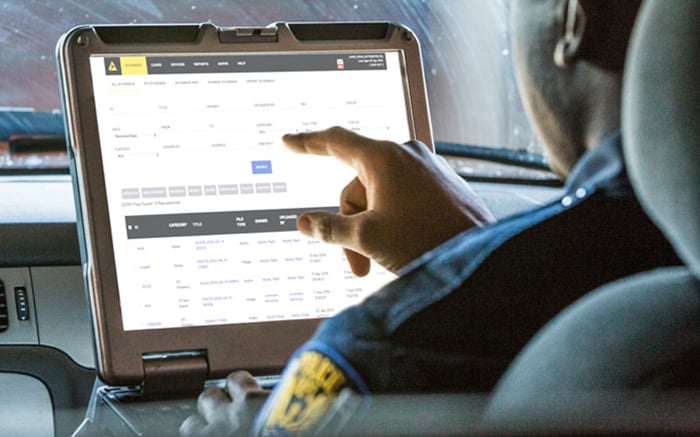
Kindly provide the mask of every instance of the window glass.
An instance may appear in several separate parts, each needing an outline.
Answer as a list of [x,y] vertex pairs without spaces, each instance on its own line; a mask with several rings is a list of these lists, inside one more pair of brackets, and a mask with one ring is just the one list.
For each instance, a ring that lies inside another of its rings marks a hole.
[[[508,38],[508,0],[432,0],[224,0],[220,1],[122,0],[79,2],[58,0],[34,0],[25,2],[11,1],[0,2],[0,77],[4,78],[0,84],[0,166],[17,165],[18,157],[8,156],[7,137],[13,133],[3,129],[2,113],[31,109],[26,115],[41,113],[37,118],[39,126],[61,116],[49,114],[60,110],[54,51],[59,36],[75,25],[89,23],[186,23],[209,21],[222,26],[264,26],[275,21],[384,20],[400,22],[411,28],[421,40],[434,134],[436,141],[512,148],[541,153],[541,148],[530,129],[520,104],[513,78]],[[456,164],[469,173],[499,171],[465,162]]]

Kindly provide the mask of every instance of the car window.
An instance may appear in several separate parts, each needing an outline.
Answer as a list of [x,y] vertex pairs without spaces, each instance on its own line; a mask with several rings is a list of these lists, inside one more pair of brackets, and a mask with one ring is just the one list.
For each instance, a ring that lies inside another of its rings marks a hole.
[[[66,159],[61,153],[63,146],[55,134],[62,129],[54,50],[60,35],[76,25],[90,23],[193,23],[209,21],[221,26],[263,26],[276,21],[385,20],[404,23],[417,34],[421,42],[434,136],[438,144],[483,146],[542,154],[542,148],[529,127],[515,86],[509,46],[508,1],[378,0],[243,0],[207,1],[129,0],[83,2],[45,0],[28,2],[0,2],[0,76],[3,80],[0,84],[0,169],[65,167]],[[463,174],[473,176],[542,178],[538,172],[513,166],[506,167],[456,157],[450,162]]]

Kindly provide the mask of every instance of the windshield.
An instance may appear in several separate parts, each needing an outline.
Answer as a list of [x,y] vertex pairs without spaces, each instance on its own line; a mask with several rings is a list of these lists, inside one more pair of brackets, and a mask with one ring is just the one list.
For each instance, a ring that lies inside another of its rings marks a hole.
[[[411,28],[421,41],[435,142],[493,147],[539,153],[543,150],[532,132],[522,109],[514,82],[509,46],[508,0],[464,0],[459,2],[440,0],[266,0],[188,1],[148,0],[76,1],[39,0],[30,2],[0,2],[0,49],[3,60],[0,66],[0,169],[65,167],[67,161],[61,150],[62,121],[54,52],[56,42],[63,33],[78,24],[153,23],[196,23],[209,21],[221,26],[264,26],[277,21],[381,20],[400,22]],[[453,165],[462,173],[487,176],[503,174],[503,168],[463,159],[453,159]],[[511,170],[515,176],[536,177],[524,169]]]

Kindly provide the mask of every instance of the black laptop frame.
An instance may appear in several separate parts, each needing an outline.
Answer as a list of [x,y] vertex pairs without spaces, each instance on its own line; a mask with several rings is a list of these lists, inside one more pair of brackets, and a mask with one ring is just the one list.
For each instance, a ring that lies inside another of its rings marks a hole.
[[103,382],[113,385],[139,385],[144,383],[144,355],[151,354],[165,358],[182,354],[200,354],[206,358],[206,378],[221,378],[234,369],[247,369],[257,375],[278,373],[294,350],[311,336],[319,323],[319,319],[128,331],[123,329],[101,153],[89,60],[91,55],[132,54],[284,52],[322,52],[376,50],[400,50],[408,92],[411,136],[433,147],[419,43],[414,33],[399,24],[382,23],[277,23],[265,28],[221,28],[209,23],[188,25],[118,26],[80,26],[66,33],[58,43],[57,54],[71,164],[77,204],[81,254],[93,325],[98,373]]

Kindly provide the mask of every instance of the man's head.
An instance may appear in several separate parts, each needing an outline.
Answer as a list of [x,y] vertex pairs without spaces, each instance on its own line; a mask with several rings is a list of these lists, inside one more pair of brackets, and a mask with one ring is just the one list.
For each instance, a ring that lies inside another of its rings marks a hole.
[[550,165],[560,176],[566,177],[582,154],[602,140],[604,136],[619,128],[622,75],[627,45],[640,0],[516,0],[511,3],[512,44],[514,52],[516,78],[523,101],[529,117],[540,137],[548,148]]

